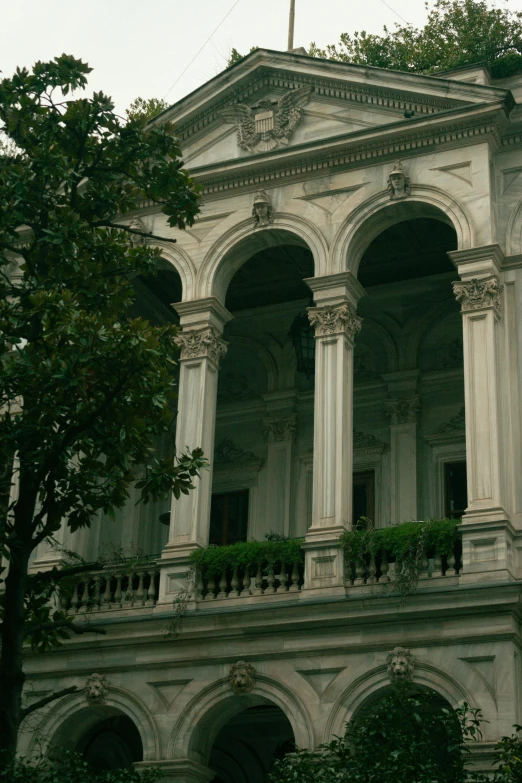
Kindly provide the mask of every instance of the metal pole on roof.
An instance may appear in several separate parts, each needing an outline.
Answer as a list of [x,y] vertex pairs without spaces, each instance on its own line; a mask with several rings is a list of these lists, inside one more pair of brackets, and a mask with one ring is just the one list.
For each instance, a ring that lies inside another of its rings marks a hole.
[[295,0],[290,0],[289,28],[288,33],[288,51],[293,50],[294,46],[294,37],[295,15]]

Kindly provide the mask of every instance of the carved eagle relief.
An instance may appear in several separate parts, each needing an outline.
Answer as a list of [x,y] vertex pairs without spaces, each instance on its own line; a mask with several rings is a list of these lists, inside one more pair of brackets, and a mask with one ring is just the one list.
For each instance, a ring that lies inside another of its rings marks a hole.
[[280,144],[287,145],[293,130],[301,119],[303,107],[307,104],[312,90],[311,86],[291,90],[283,95],[278,102],[267,100],[261,101],[252,108],[242,103],[236,104],[218,113],[226,122],[237,126],[237,140],[239,148],[252,152],[264,152],[272,150]]

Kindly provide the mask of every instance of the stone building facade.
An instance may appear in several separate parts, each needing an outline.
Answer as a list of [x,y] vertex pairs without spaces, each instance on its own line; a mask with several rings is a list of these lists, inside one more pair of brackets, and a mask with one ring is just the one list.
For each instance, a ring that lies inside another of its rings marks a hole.
[[[153,288],[139,289],[141,306],[155,319],[180,319],[178,448],[201,446],[213,461],[193,492],[171,505],[134,506],[134,497],[115,523],[99,518],[90,531],[64,536],[64,542],[93,561],[104,547],[138,546],[156,559],[115,564],[103,592],[98,584],[91,620],[106,628],[106,636],[85,635],[44,656],[27,656],[28,700],[74,683],[81,688],[34,715],[21,739],[23,752],[64,744],[111,763],[161,764],[167,781],[179,783],[263,783],[276,748],[289,741],[311,749],[343,732],[345,722],[389,686],[389,652],[398,646],[410,651],[414,683],[436,691],[452,707],[466,701],[486,717],[483,739],[473,748],[479,764],[486,764],[495,740],[522,720],[521,604],[522,492],[521,468],[522,272],[522,77],[495,82],[481,65],[431,77],[312,59],[301,54],[258,50],[161,114],[154,122],[174,121],[186,164],[202,187],[202,212],[192,229],[170,229],[160,211],[147,205],[130,219],[162,237],[163,268]],[[387,579],[348,573],[337,539],[359,514],[371,517],[377,526],[463,513],[462,554],[452,561],[434,558],[414,593],[402,603],[379,583]],[[269,584],[265,576],[186,589],[189,553],[197,547],[263,537],[268,532],[305,539],[305,572]],[[305,340],[308,318],[315,333],[315,369],[296,353],[296,340]],[[223,529],[223,504],[236,504],[238,526]],[[176,639],[164,632],[181,607],[186,611]],[[62,555],[40,549],[33,567],[46,567]],[[75,594],[70,611],[83,612],[91,587]]]

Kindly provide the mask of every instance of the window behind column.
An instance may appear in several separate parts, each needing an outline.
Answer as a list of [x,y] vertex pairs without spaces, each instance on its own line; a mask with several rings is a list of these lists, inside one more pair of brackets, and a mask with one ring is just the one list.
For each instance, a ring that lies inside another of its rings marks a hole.
[[212,495],[209,544],[217,545],[227,545],[247,540],[249,497],[249,489]]
[[362,524],[358,524],[358,520],[362,518],[366,518],[375,522],[375,471],[371,471],[357,472],[353,474],[353,520],[355,529],[360,529]]
[[457,462],[447,462],[444,466],[445,517],[452,519],[460,519],[463,515],[467,506],[467,488],[466,465],[466,461],[459,461]]

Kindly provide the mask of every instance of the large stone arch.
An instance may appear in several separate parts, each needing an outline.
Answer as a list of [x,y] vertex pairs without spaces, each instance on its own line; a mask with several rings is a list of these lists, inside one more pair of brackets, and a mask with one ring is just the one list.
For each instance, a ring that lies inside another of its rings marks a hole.
[[239,695],[232,693],[228,679],[223,678],[205,688],[185,707],[176,724],[172,733],[167,751],[167,758],[188,758],[203,765],[207,764],[211,748],[220,730],[232,717],[246,709],[264,704],[271,704],[280,708],[286,716],[291,724],[297,746],[314,749],[314,734],[312,721],[304,705],[287,686],[263,675],[257,674],[253,691],[247,694]]
[[161,251],[162,260],[166,269],[170,263],[179,274],[182,284],[182,301],[186,301],[194,299],[196,272],[193,263],[185,251],[178,246],[166,241],[155,240],[149,244]]
[[143,747],[143,762],[161,759],[160,735],[153,716],[140,700],[133,694],[121,688],[110,686],[110,690],[104,703],[97,705],[89,705],[82,690],[66,696],[55,703],[43,717],[35,729],[31,728],[30,740],[26,748],[21,749],[30,757],[38,753],[47,753],[54,747],[65,747],[74,748],[83,734],[98,722],[106,718],[122,714],[130,718],[138,729]]
[[308,248],[312,254],[314,261],[314,276],[326,275],[328,251],[327,241],[317,228],[303,218],[288,214],[275,214],[272,225],[260,228],[254,228],[252,217],[237,224],[224,233],[209,250],[198,272],[196,286],[196,298],[203,298],[214,296],[224,303],[227,288],[235,272],[254,254],[270,247],[285,244],[295,244]]
[[365,201],[348,216],[338,231],[331,247],[328,268],[330,274],[346,271],[350,271],[357,277],[359,265],[365,250],[378,235],[391,226],[402,221],[418,218],[432,218],[440,220],[452,226],[456,231],[459,250],[473,247],[473,232],[471,220],[462,206],[453,197],[437,188],[429,186],[413,186],[411,195],[401,201],[391,201],[388,191],[383,191]]
[[[330,742],[337,736],[344,736],[345,726],[364,703],[389,687],[390,682],[387,665],[382,664],[365,673],[354,680],[343,690],[333,705],[325,727],[323,742]],[[449,674],[430,663],[416,660],[415,665],[414,684],[435,691],[441,696],[454,708],[465,702],[472,708],[478,707],[471,691]]]

